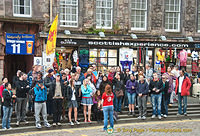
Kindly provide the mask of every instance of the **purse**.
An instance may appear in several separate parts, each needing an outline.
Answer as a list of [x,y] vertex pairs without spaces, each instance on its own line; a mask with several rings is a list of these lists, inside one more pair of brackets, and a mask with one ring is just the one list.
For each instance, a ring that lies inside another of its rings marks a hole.
[[124,96],[123,90],[118,90],[120,91],[115,91],[116,96],[117,98],[123,96]]

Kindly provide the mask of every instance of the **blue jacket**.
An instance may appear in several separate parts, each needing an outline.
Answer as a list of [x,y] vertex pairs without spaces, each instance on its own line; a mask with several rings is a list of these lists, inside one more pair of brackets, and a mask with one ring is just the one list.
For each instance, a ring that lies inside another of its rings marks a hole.
[[82,84],[83,82],[83,81],[85,78],[84,74],[82,73],[80,73],[79,79],[81,82]]
[[147,95],[149,92],[149,86],[145,80],[144,83],[141,83],[139,80],[137,91],[136,89],[137,94],[143,93],[141,94],[143,95]]
[[84,85],[81,85],[82,98],[83,97],[91,97],[91,94],[93,91],[89,85],[87,85],[87,89],[85,89]]
[[47,100],[47,89],[46,86],[43,90],[37,85],[39,84],[37,84],[34,89],[35,102],[43,102]]
[[[127,92],[133,94],[131,93],[136,93],[136,90],[138,86],[138,82],[135,80],[133,80],[133,81],[129,79],[126,84],[126,88]],[[132,89],[132,86],[134,86],[134,89]]]

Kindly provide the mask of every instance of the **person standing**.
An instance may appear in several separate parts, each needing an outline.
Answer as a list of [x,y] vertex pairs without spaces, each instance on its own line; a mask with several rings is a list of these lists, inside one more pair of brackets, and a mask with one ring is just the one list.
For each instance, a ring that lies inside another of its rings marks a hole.
[[124,78],[125,91],[124,100],[124,107],[128,107],[128,99],[126,85],[127,81],[130,79],[130,75],[129,72],[130,74],[129,69],[125,69]]
[[42,81],[43,80],[39,80],[36,84],[34,88],[34,94],[35,98],[34,102],[35,101],[34,105],[35,111],[34,109],[35,113],[36,127],[36,128],[40,128],[38,129],[42,128],[40,122],[40,113],[42,113],[43,118],[45,127],[49,128],[50,127],[52,126],[48,123],[47,116],[47,110],[46,106],[47,96],[47,89],[44,85]]
[[[89,121],[87,122],[91,123],[91,109],[93,104],[92,97],[91,95],[93,91],[91,87],[89,85],[89,80],[87,79],[85,79],[83,83],[83,85],[81,85],[82,100],[81,103],[83,106],[84,120],[85,118],[84,122],[85,122]],[[88,121],[87,118],[86,112],[87,110],[87,106],[88,108]]]
[[158,116],[158,119],[161,119],[161,109],[162,93],[162,89],[163,85],[162,80],[159,80],[158,75],[159,74],[155,73],[153,75],[153,80],[150,81],[149,87],[151,95],[152,102],[153,112],[152,118],[155,118],[157,113]]
[[53,111],[52,106],[52,100],[53,102],[51,95],[50,97],[50,92],[51,92],[53,91],[49,89],[53,89],[51,87],[53,83],[54,82],[55,82],[54,74],[54,70],[53,69],[49,69],[48,71],[48,75],[44,78],[44,84],[47,88],[47,114],[52,115]]
[[6,78],[2,78],[2,82],[3,82],[1,86],[0,87],[0,114],[2,119],[3,117],[3,101],[4,103],[3,95],[2,95],[4,88],[5,90],[5,85],[8,81],[8,79]]
[[74,123],[73,123],[71,118],[72,110],[73,108],[74,112],[75,124],[79,125],[80,124],[77,119],[77,109],[78,105],[77,100],[78,96],[78,92],[75,86],[75,80],[71,79],[69,83],[68,89],[67,93],[68,93],[67,97],[68,103],[68,109],[69,107],[68,114],[70,126],[71,124],[73,127]]
[[61,124],[60,121],[62,113],[62,106],[63,100],[66,94],[63,93],[67,91],[64,90],[64,85],[61,81],[60,78],[60,74],[57,73],[55,76],[56,76],[56,79],[52,84],[50,88],[51,92],[50,93],[50,97],[53,101],[52,100],[53,114],[53,126],[59,125],[58,126],[62,125]]
[[79,67],[76,67],[76,71],[79,75],[79,79],[81,82],[82,84],[83,82],[83,81],[85,78],[84,74],[81,72],[81,67],[77,66]]
[[15,98],[16,98],[16,97],[11,90],[12,88],[10,83],[6,83],[5,85],[5,89],[4,89],[2,94],[4,99],[3,112],[4,112],[3,114],[2,125],[2,129],[12,129],[10,126],[11,119],[13,108],[13,103],[12,99]]
[[21,72],[21,70],[18,70],[16,74],[13,78],[12,87],[14,89],[16,89],[16,84],[19,79],[19,75]]
[[145,81],[144,76],[139,76],[139,81],[138,86],[136,91],[138,95],[137,99],[138,101],[139,115],[138,119],[144,119],[144,120],[146,119],[147,109],[147,96],[149,92],[149,86],[147,82]]
[[109,81],[107,76],[105,74],[102,79],[102,81],[99,87],[99,89],[102,97],[102,93],[103,94],[105,90],[105,86],[108,84],[111,85],[110,81]]
[[130,78],[126,83],[126,88],[128,99],[129,107],[129,111],[128,115],[132,115],[131,114],[134,116],[135,114],[134,107],[136,95],[136,91],[138,86],[138,83],[135,79],[135,75],[134,77],[132,73],[130,76]]
[[16,94],[17,110],[17,122],[16,124],[18,127],[21,121],[25,122],[25,124],[29,124],[28,123],[25,119],[26,112],[27,100],[27,95],[30,88],[28,84],[27,83],[26,78],[27,80],[26,75],[26,74],[22,72],[19,75],[19,79],[16,84]]
[[114,78],[115,72],[114,71],[114,67],[111,67],[109,71],[108,78],[108,79],[112,84],[112,82]]
[[150,64],[146,64],[145,66],[146,70],[146,77],[145,75],[147,82],[147,83],[151,83],[150,82],[153,78],[153,70],[150,66]]
[[[185,70],[183,69],[179,71],[180,76],[176,79],[176,85],[175,92],[178,96],[178,114],[177,114],[178,116],[182,114],[182,112],[186,117],[187,115],[187,96],[191,95],[190,94],[189,90],[191,86],[191,84],[190,80],[187,76],[183,75],[185,74]],[[182,111],[182,99],[183,101],[183,113]]]
[[110,122],[110,127],[113,128],[114,128],[114,122],[113,115],[114,109],[113,104],[114,94],[113,94],[111,86],[108,84],[107,84],[105,88],[105,91],[102,96],[103,113],[104,115],[104,126],[103,130],[106,131],[107,131],[108,120],[108,116],[109,116]]

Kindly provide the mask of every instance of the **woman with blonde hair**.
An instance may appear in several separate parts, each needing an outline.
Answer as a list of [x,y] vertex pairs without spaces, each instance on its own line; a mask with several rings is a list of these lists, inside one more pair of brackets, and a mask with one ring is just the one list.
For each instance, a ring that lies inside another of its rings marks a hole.
[[[92,93],[93,91],[90,86],[89,83],[88,79],[86,79],[83,81],[83,85],[81,85],[82,100],[81,103],[83,105],[83,109],[84,117],[85,121],[83,122],[87,122],[87,120],[90,124],[91,122],[91,109],[93,104],[92,97]],[[88,121],[87,118],[86,113],[87,109],[88,106]]]

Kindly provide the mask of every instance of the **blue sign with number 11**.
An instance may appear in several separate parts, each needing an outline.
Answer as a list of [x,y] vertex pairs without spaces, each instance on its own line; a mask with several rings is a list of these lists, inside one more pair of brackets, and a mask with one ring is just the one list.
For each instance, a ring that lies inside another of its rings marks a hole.
[[6,54],[11,54],[26,55],[30,55],[34,54],[34,48],[35,36],[30,34],[13,34],[7,33],[6,36]]

